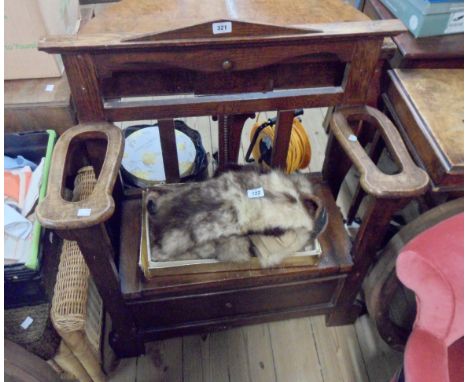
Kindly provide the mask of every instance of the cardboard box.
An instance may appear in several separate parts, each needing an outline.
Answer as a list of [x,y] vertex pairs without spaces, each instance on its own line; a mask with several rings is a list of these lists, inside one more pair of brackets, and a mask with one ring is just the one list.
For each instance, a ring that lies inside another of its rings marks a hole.
[[57,133],[62,134],[69,128],[78,123],[76,119],[76,113],[73,107],[71,99],[71,94],[66,75],[62,74],[62,77],[35,79],[10,80],[4,82],[4,131],[7,133],[31,131],[41,131],[49,129],[55,130]]
[[37,50],[37,44],[39,39],[47,35],[64,34],[73,34],[77,32],[80,24],[79,0],[5,0],[4,31],[5,29],[4,51],[5,79],[16,79],[58,77],[63,74],[63,65],[58,55],[51,55]]
[[[382,3],[398,18],[406,25],[411,33],[416,37],[422,37],[460,33],[464,33],[464,9],[459,7],[460,3],[450,5],[448,4],[435,4],[433,5],[445,7],[446,11],[438,11],[430,5],[424,9],[425,14],[416,6],[411,2],[407,0],[382,0]],[[455,9],[452,7],[456,7],[457,11],[447,11],[449,9]]]

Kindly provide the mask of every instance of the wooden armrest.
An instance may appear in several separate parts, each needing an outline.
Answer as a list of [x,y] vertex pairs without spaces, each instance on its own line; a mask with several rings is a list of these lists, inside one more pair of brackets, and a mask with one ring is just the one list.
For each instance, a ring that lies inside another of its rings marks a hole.
[[[357,168],[361,175],[360,180],[361,187],[368,193],[374,196],[392,198],[417,196],[424,193],[429,183],[429,178],[426,172],[415,165],[407,150],[405,145],[393,123],[382,113],[376,109],[368,106],[343,107],[333,114],[331,122],[331,130],[342,147]],[[379,131],[385,143],[393,158],[402,171],[392,175],[382,173],[369,157],[355,136],[349,124],[353,121],[366,121]]]
[[[59,230],[79,229],[90,227],[103,222],[112,216],[115,206],[112,194],[116,178],[118,174],[123,153],[124,142],[121,130],[110,123],[104,122],[100,123],[83,124],[70,128],[60,137],[54,149],[49,176],[47,195],[37,208],[37,218],[44,227]],[[96,162],[96,157],[103,157],[102,166],[94,166],[98,178],[95,186],[90,196],[84,200],[74,202],[65,200],[63,190],[68,172],[71,167],[70,163],[74,160],[82,162],[82,158],[77,158],[76,152],[72,148],[73,144],[83,143],[89,156],[94,156],[90,163]],[[92,145],[98,141],[102,149],[104,141],[106,145],[105,150],[98,150]]]

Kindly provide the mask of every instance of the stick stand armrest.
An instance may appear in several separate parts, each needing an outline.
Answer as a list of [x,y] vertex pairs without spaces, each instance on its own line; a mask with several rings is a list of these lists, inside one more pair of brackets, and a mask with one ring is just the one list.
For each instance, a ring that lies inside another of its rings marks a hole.
[[[59,139],[54,150],[49,177],[47,194],[45,198],[39,205],[37,211],[37,216],[41,224],[47,228],[61,230],[81,229],[93,226],[105,221],[112,216],[115,206],[112,194],[116,178],[118,174],[123,152],[124,142],[121,130],[108,122],[81,124],[67,130]],[[83,156],[86,156],[98,176],[94,189],[89,197],[80,201],[68,201],[63,198],[66,178],[73,174],[72,168],[77,169],[77,163],[85,163]],[[76,148],[81,145],[83,149],[79,152]]]
[[[361,174],[360,181],[361,186],[367,193],[377,197],[393,198],[408,197],[413,197],[424,193],[429,183],[429,178],[426,172],[415,165],[406,148],[397,130],[391,121],[382,113],[376,109],[367,106],[343,107],[333,114],[331,122],[331,130],[347,155]],[[355,121],[366,121],[379,131],[390,153],[401,169],[399,173],[391,175],[381,172],[370,158],[354,135],[349,123]]]

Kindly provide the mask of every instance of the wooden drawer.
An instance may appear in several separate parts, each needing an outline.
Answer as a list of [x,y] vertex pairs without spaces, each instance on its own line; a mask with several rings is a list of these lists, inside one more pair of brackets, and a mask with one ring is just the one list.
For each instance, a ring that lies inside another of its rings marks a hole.
[[333,48],[329,48],[312,46],[291,46],[247,47],[240,49],[216,49],[199,51],[157,52],[150,54],[132,53],[112,56],[104,54],[95,56],[105,98],[153,95],[167,95],[193,93],[198,95],[249,92],[262,92],[280,89],[337,86],[341,85],[349,55],[335,52]]
[[154,300],[131,304],[131,309],[139,327],[164,326],[187,324],[205,320],[214,320],[228,317],[232,319],[239,316],[252,316],[274,312],[279,313],[296,308],[304,309],[313,305],[316,309],[331,307],[335,296],[342,284],[343,276],[335,276],[326,278],[312,279],[277,285],[262,286],[217,292],[186,295]]
[[272,65],[262,68],[241,71],[221,72],[197,72],[185,69],[164,68],[154,72],[135,72],[131,74],[126,72],[116,72],[109,78],[103,79],[103,92],[105,97],[112,98],[119,96],[144,96],[149,94],[147,89],[151,89],[153,95],[172,95],[186,93],[193,93],[198,95],[239,93],[247,91],[252,92],[261,92],[292,88],[305,88],[321,86],[340,86],[342,82],[345,64],[338,61],[331,61],[327,63],[318,63],[314,62],[306,63],[297,62]]

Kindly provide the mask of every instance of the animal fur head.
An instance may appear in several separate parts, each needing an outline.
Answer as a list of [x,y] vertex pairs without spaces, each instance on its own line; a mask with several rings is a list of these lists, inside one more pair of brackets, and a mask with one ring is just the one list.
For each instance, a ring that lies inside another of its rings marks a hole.
[[[159,260],[213,257],[228,261],[247,261],[251,255],[251,242],[248,238],[254,235],[281,236],[290,231],[303,232],[302,237],[310,238],[319,234],[326,226],[326,213],[320,200],[314,196],[311,184],[304,175],[286,175],[278,170],[263,174],[250,168],[239,171],[229,171],[204,182],[161,187],[148,193],[145,201],[150,223],[150,236],[153,260]],[[249,198],[246,191],[260,187],[264,189],[264,198]]]

